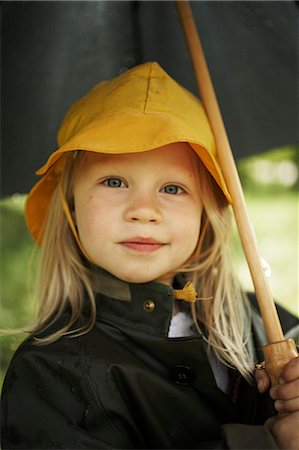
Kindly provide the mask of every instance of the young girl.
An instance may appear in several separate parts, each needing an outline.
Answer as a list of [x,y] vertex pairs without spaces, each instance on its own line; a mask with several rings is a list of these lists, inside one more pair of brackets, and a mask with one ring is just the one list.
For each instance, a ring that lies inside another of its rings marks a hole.
[[[274,412],[267,396],[259,395],[252,380],[253,364],[262,357],[260,352],[264,339],[258,314],[251,306],[232,273],[229,257],[230,197],[217,162],[213,136],[201,103],[166,74],[157,63],[146,63],[96,87],[70,109],[59,131],[59,148],[38,173],[43,176],[29,195],[26,208],[27,223],[32,235],[41,246],[38,317],[31,336],[23,343],[14,356],[6,376],[2,398],[2,449],[50,449],[209,448],[297,448],[299,444],[298,430],[299,398],[299,365],[297,359],[290,362],[282,374],[282,384],[270,392],[277,410],[289,413],[281,417],[275,416],[267,423],[271,433],[262,424]],[[259,392],[269,390],[269,379],[263,368],[257,375]]]

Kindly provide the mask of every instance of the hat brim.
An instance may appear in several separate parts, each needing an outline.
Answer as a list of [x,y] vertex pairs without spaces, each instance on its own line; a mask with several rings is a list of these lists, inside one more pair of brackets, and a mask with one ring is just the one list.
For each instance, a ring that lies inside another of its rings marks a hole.
[[122,114],[108,117],[103,120],[95,120],[70,139],[48,158],[48,162],[35,173],[42,175],[42,179],[35,185],[28,197],[25,211],[27,224],[33,237],[39,244],[42,240],[43,224],[53,192],[57,185],[62,168],[61,157],[68,152],[79,150],[110,154],[136,153],[148,151],[176,142],[188,142],[211,174],[223,192],[229,203],[231,203],[231,198],[227,188],[217,161],[211,149],[214,145],[213,136],[204,129],[197,130],[190,126],[182,120],[164,112],[152,114]]

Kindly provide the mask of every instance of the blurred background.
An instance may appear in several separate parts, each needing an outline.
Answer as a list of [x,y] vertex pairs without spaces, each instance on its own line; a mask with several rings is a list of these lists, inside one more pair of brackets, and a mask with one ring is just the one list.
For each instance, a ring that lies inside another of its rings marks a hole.
[[[60,123],[70,105],[99,81],[116,76],[137,64],[147,61],[158,61],[167,72],[194,94],[198,95],[194,74],[177,15],[174,1],[1,1],[1,139],[0,264],[1,328],[22,327],[29,324],[34,316],[34,285],[38,252],[26,230],[23,211],[27,192],[36,181],[34,172],[56,147],[56,134]],[[298,106],[299,16],[298,2],[292,1],[195,1],[190,2],[203,46],[244,189],[250,216],[257,234],[260,252],[271,268],[270,284],[274,298],[292,313],[298,315],[298,193],[299,142]],[[245,289],[252,290],[251,281],[236,230],[234,230],[233,253],[236,271]],[[1,337],[0,354],[0,383],[12,354],[24,335]]]

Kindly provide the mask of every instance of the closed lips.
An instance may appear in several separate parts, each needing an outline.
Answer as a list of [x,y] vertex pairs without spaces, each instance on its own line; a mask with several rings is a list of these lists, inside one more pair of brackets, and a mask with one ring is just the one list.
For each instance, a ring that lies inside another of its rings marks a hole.
[[121,242],[122,243],[132,243],[154,245],[164,245],[163,243],[151,238],[148,238],[136,237],[134,238],[130,238],[126,240]]
[[154,251],[160,248],[165,245],[165,244],[155,240],[151,238],[145,238],[137,237],[135,238],[131,238],[127,240],[120,242],[120,244],[128,248],[133,250],[149,252]]

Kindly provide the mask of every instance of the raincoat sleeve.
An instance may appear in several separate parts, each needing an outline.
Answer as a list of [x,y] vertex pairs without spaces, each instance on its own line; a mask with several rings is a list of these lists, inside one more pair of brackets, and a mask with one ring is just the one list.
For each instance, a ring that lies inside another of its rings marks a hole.
[[[4,382],[1,401],[1,450],[10,449],[101,449],[132,448],[133,446],[123,429],[120,433],[117,419],[113,422],[99,406],[94,404],[91,394],[85,389],[83,379],[85,375],[80,372],[77,355],[73,348],[74,357],[70,358],[68,343],[61,343],[52,354],[47,352],[47,346],[36,346],[29,344],[21,347],[14,356]],[[89,422],[89,415],[96,416],[96,422],[92,428]],[[67,364],[65,364],[64,356],[68,352]]]
[[227,424],[222,426],[222,430],[225,441],[228,449],[236,449],[240,450],[257,449],[278,450],[279,448],[276,443],[270,432],[263,426],[258,426],[239,424]]
[[223,440],[201,442],[194,448],[205,450],[209,449],[214,450],[280,450],[269,431],[264,426],[260,425],[229,424],[228,424],[226,424],[221,427]]

